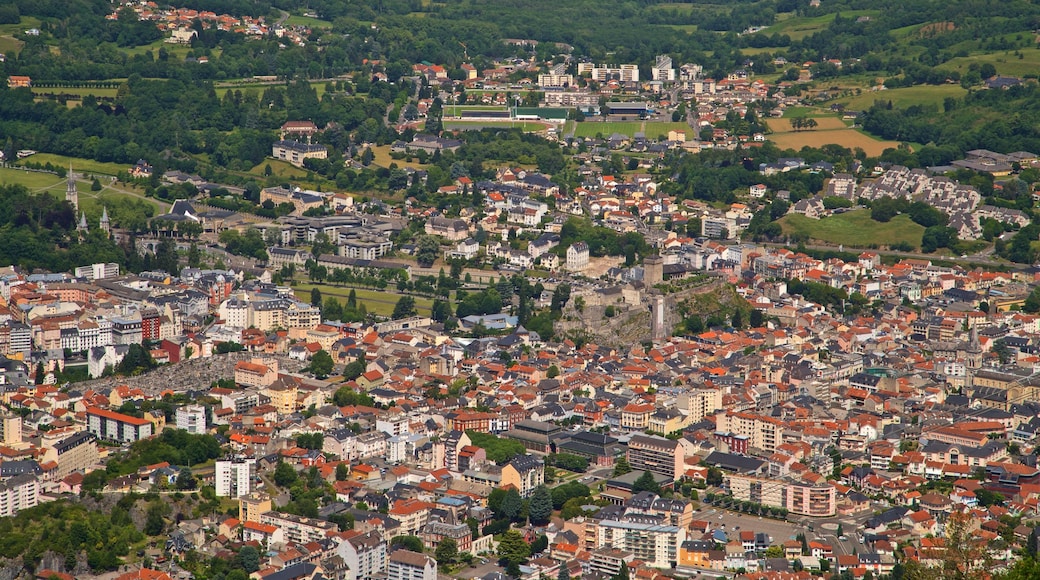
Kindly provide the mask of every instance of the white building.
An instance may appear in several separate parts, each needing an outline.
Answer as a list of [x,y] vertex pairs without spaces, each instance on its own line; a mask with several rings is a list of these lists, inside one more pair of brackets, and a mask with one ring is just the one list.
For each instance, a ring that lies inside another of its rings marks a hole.
[[39,502],[40,482],[33,474],[20,474],[0,482],[0,517],[12,516],[23,510],[36,506]]
[[347,580],[369,580],[385,572],[387,568],[387,546],[379,531],[371,531],[364,534],[350,538],[339,545],[336,549],[336,554],[340,556],[347,565],[349,570]]
[[178,429],[184,430],[192,434],[205,434],[208,429],[206,410],[202,405],[187,405],[177,409],[176,416],[176,425]]
[[215,487],[217,496],[237,498],[247,495],[252,491],[252,483],[256,475],[256,460],[251,458],[245,459],[241,458],[218,460],[215,465]]
[[658,55],[654,65],[651,69],[652,79],[656,81],[669,82],[674,82],[676,79],[676,73],[670,56],[666,55]]
[[576,242],[567,249],[566,256],[566,269],[573,272],[580,272],[587,268],[589,264],[589,249],[587,243],[583,242]]

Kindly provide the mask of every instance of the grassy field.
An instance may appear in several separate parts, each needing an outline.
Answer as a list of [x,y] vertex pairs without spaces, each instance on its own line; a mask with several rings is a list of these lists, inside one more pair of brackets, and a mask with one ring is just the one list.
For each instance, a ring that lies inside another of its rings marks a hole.
[[594,137],[599,133],[606,139],[616,132],[631,137],[637,132],[644,132],[648,139],[655,139],[660,135],[666,135],[670,130],[685,131],[688,137],[694,134],[694,130],[685,123],[629,121],[631,122],[594,122],[568,123],[562,132],[566,134],[573,130],[575,137]]
[[[814,129],[818,131],[827,130],[834,130],[847,128],[846,124],[840,119],[836,117],[830,116],[828,117],[813,117],[819,125]],[[770,119],[766,121],[770,129],[777,133],[794,131],[791,125],[791,120],[788,118]]]
[[957,84],[947,84],[945,85],[925,85],[893,89],[881,91],[865,91],[861,94],[853,97],[837,99],[836,102],[845,104],[847,108],[854,110],[867,110],[877,101],[883,102],[892,101],[894,107],[904,108],[915,105],[933,105],[941,107],[945,97],[961,98],[968,92]]
[[[354,289],[359,304],[364,304],[368,312],[383,316],[391,315],[396,304],[401,295],[390,289],[384,290]],[[292,286],[298,299],[309,301],[311,296],[311,290],[316,287],[322,294],[324,298],[334,297],[345,303],[351,291],[350,287],[342,287],[323,284],[300,284]],[[432,307],[432,300],[420,297],[414,297],[417,311],[421,315],[430,315]]]
[[[779,34],[788,36],[793,40],[799,40],[826,29],[834,20],[834,13],[811,18],[803,17],[794,17],[783,20],[765,29],[760,33],[768,35]],[[850,11],[842,11],[840,16],[844,19],[862,16],[875,16],[880,14],[880,10],[854,10]]]
[[529,121],[516,122],[510,121],[473,121],[443,120],[443,126],[445,130],[478,130],[486,128],[520,128],[525,132],[535,132],[545,130],[549,124],[539,122]]
[[16,38],[15,35],[21,33],[30,28],[38,28],[40,25],[40,20],[36,18],[26,16],[21,18],[19,24],[10,24],[0,25],[0,53],[9,54],[15,54],[19,52],[24,43]]
[[62,94],[73,95],[81,97],[92,95],[98,97],[108,97],[113,98],[117,95],[118,88],[73,87],[33,87],[33,91],[34,95],[54,94]]
[[305,178],[308,172],[306,169],[296,167],[289,163],[284,161],[273,159],[267,159],[253,168],[248,172],[251,174],[264,177],[266,165],[270,165],[273,175],[289,178]]
[[324,28],[332,28],[332,22],[317,18],[300,15],[292,15],[284,22],[288,26],[305,26],[313,29]]
[[93,173],[105,175],[115,176],[122,171],[128,171],[130,167],[125,164],[101,162],[86,159],[46,153],[38,153],[21,161],[23,163],[29,162],[41,164],[50,163],[55,166],[67,168],[71,165],[76,173]]
[[962,74],[967,71],[969,65],[973,63],[983,64],[988,63],[993,65],[999,75],[1021,77],[1028,74],[1036,74],[1040,65],[1040,49],[1034,48],[1024,48],[1017,51],[1022,57],[1015,55],[1013,51],[980,54],[952,59],[941,66],[945,69],[959,70]]
[[394,159],[390,154],[390,145],[372,147],[372,150],[374,155],[373,164],[382,167],[389,167],[392,163],[396,163],[399,168],[410,167],[416,169],[424,169],[429,167],[414,160],[410,162],[405,159]]
[[868,247],[873,244],[881,246],[904,242],[920,248],[921,239],[925,228],[913,222],[905,215],[897,216],[887,223],[877,222],[871,219],[869,210],[858,210],[817,220],[796,214],[790,214],[778,220],[785,234],[796,234],[807,235],[812,239],[834,244],[842,244],[855,247]]
[[22,185],[30,189],[37,190],[47,188],[59,184],[63,184],[66,180],[53,174],[28,171],[12,168],[0,168],[0,184],[6,185],[17,184]]

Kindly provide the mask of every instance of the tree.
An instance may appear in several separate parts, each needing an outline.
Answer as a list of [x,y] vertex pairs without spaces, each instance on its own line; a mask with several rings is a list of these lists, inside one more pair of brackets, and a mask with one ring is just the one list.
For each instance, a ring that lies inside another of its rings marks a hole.
[[178,474],[176,484],[178,490],[194,490],[197,486],[197,481],[189,468],[185,468]]
[[396,303],[391,316],[392,319],[399,319],[413,317],[417,315],[417,311],[414,298],[410,296],[401,296]]
[[309,367],[310,371],[319,379],[326,379],[331,373],[334,366],[334,362],[330,354],[322,348],[313,355]]
[[46,372],[44,368],[43,362],[42,361],[37,364],[34,376],[34,385],[42,385],[46,376]]
[[628,462],[626,457],[620,457],[615,464],[613,476],[616,477],[626,474],[632,471],[630,464]]
[[400,535],[392,538],[390,542],[390,546],[391,550],[398,548],[406,549],[414,552],[421,553],[424,551],[424,546],[422,541],[419,537],[412,535]]
[[765,554],[765,558],[781,558],[784,556],[784,552],[783,547],[777,545],[773,545],[766,549]]
[[440,255],[440,245],[436,238],[427,235],[421,237],[417,240],[415,253],[417,262],[421,267],[431,267]]
[[518,491],[514,488],[510,488],[502,499],[500,513],[503,516],[512,520],[517,519],[523,507],[523,502]]
[[293,466],[280,460],[276,466],[273,477],[275,484],[281,487],[287,487],[295,483],[299,476]]
[[565,562],[561,562],[558,573],[557,580],[570,580],[571,578],[569,574],[569,571],[566,560]]
[[92,181],[90,189],[95,192],[97,191],[101,191],[102,189],[102,185],[96,176]]
[[440,566],[445,566],[455,562],[458,554],[457,542],[451,538],[443,538],[438,544],[435,553],[435,558]]
[[1005,339],[1001,338],[994,341],[992,348],[993,353],[997,354],[1001,364],[1008,364],[1012,358],[1012,352]]
[[627,563],[622,562],[619,572],[612,577],[611,580],[629,580],[630,577]]
[[322,294],[319,288],[315,287],[311,289],[311,305],[319,308],[323,306]]
[[650,471],[645,471],[633,484],[633,492],[636,493],[643,491],[648,491],[656,494],[660,493],[660,487],[657,483],[653,475]]
[[503,534],[500,540],[497,553],[499,558],[509,563],[518,565],[526,560],[530,555],[530,546],[524,539],[520,532],[514,529],[510,529]]
[[169,507],[161,503],[151,503],[148,507],[144,532],[150,536],[157,536],[162,534],[165,528],[165,523],[164,516]]
[[348,465],[345,463],[339,463],[336,468],[335,477],[337,481],[345,481],[349,478],[350,472]]
[[260,554],[256,547],[247,544],[242,547],[238,554],[238,560],[244,571],[250,574],[260,569]]
[[550,490],[544,485],[539,485],[535,489],[531,497],[528,512],[532,524],[537,525],[544,525],[548,523],[552,514],[553,508],[553,500]]

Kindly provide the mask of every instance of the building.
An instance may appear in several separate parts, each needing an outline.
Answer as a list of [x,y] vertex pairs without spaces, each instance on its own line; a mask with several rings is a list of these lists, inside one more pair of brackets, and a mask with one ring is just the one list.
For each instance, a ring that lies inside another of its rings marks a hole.
[[686,528],[633,521],[602,520],[596,523],[595,540],[595,548],[612,548],[631,553],[637,559],[645,561],[650,566],[660,568],[671,568],[677,564],[679,547],[687,538]]
[[790,483],[786,486],[784,497],[785,507],[790,513],[814,517],[829,517],[836,514],[836,488],[830,484],[822,483],[815,485],[804,483]]
[[639,72],[638,65],[634,64],[622,64],[615,67],[605,66],[598,66],[592,63],[586,62],[580,62],[577,66],[577,73],[580,76],[588,73],[591,79],[602,83],[613,80],[617,80],[621,82],[639,82]]
[[98,408],[88,408],[86,412],[87,416],[87,431],[101,439],[111,441],[130,443],[153,436],[153,424],[147,419],[139,418]]
[[17,415],[5,415],[0,420],[0,429],[2,429],[2,443],[8,446],[19,445],[22,441],[22,418]]
[[676,79],[676,72],[673,66],[673,62],[670,56],[666,55],[657,55],[655,63],[651,69],[652,78],[654,81],[669,82],[674,82]]
[[347,539],[337,547],[336,554],[342,558],[350,571],[348,580],[368,580],[385,574],[388,563],[387,545],[380,533],[374,530]]
[[389,557],[387,580],[437,580],[437,571],[436,562],[427,555],[405,550],[395,550]]
[[258,387],[265,388],[273,384],[277,378],[278,372],[278,365],[277,361],[273,359],[268,360],[256,359],[249,361],[240,361],[235,364],[234,378],[236,383],[246,387]]
[[566,254],[566,270],[574,272],[580,272],[587,268],[589,264],[589,249],[587,243],[583,242],[577,242],[568,247]]
[[7,517],[15,515],[22,510],[34,507],[39,504],[40,480],[34,475],[25,473],[15,476],[0,482],[0,517]]
[[313,519],[295,515],[269,511],[260,515],[260,524],[273,526],[279,528],[284,535],[286,541],[302,544],[323,541],[329,532],[338,532],[338,526],[334,523],[322,520]]
[[251,494],[253,481],[256,477],[256,460],[252,458],[231,458],[215,461],[215,488],[217,497],[226,497],[237,498]]
[[83,431],[66,438],[45,449],[41,462],[54,461],[58,466],[56,472],[52,475],[56,479],[60,479],[74,472],[84,472],[88,469],[98,464],[100,459],[97,444],[97,437],[91,433]]
[[194,434],[205,434],[208,429],[206,408],[200,405],[187,405],[177,409],[176,416],[176,427],[189,433]]
[[543,461],[531,455],[523,455],[515,458],[502,467],[500,487],[511,485],[517,489],[521,497],[529,497],[536,487],[544,483],[544,465]]
[[629,463],[635,472],[649,471],[655,474],[667,477],[674,481],[682,477],[685,472],[685,461],[686,457],[693,454],[693,444],[685,439],[672,440],[662,437],[639,434],[634,434],[629,442],[627,457]]
[[286,161],[295,166],[303,167],[305,159],[327,159],[328,155],[328,150],[323,145],[303,143],[296,141],[282,140],[274,143],[272,147],[272,157],[281,160]]
[[261,514],[265,513],[272,510],[272,502],[270,496],[262,492],[255,492],[239,497],[239,520],[243,522],[259,522]]

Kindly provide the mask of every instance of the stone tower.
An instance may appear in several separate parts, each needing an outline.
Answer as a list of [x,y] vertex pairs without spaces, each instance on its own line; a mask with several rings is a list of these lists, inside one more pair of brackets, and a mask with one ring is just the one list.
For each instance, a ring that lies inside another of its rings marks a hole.
[[77,227],[77,231],[85,233],[89,231],[89,227],[85,215],[85,213],[81,213],[81,217]]
[[67,176],[67,180],[66,201],[70,203],[75,211],[79,211],[78,204],[78,192],[71,164]]
[[652,287],[663,282],[663,259],[658,253],[644,258],[643,269],[644,270],[643,281],[644,285],[648,287]]
[[99,224],[101,229],[107,236],[111,236],[111,230],[109,217],[107,213],[107,206],[103,206],[103,212]]

